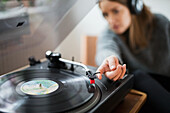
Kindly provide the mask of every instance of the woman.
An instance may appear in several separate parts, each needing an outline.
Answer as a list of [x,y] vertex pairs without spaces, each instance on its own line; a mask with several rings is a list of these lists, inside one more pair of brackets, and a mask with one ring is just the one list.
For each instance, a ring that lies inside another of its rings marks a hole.
[[102,74],[105,74],[105,76],[114,81],[122,79],[126,71],[127,66],[129,72],[134,74],[135,81],[134,88],[147,93],[148,96],[147,101],[144,107],[141,111],[146,112],[150,112],[154,111],[163,113],[170,112],[170,92],[169,94],[170,88],[170,24],[169,20],[165,17],[161,15],[157,14],[152,14],[149,10],[143,3],[141,0],[100,0],[99,5],[104,17],[109,24],[99,37],[97,47],[96,62],[99,67],[96,71],[101,73],[97,75],[99,79],[102,79]]

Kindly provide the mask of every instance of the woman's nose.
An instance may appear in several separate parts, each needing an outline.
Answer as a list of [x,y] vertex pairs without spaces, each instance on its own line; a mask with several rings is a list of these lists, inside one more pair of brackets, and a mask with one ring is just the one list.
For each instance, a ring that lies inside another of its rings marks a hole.
[[113,25],[116,21],[115,17],[113,15],[109,15],[107,21],[108,19],[108,23]]

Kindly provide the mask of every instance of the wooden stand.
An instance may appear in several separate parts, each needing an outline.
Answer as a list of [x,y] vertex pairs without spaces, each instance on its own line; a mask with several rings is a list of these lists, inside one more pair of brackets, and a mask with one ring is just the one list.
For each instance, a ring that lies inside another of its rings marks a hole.
[[147,96],[145,93],[132,89],[127,95],[123,101],[115,108],[113,112],[116,113],[138,113],[144,103],[145,103]]

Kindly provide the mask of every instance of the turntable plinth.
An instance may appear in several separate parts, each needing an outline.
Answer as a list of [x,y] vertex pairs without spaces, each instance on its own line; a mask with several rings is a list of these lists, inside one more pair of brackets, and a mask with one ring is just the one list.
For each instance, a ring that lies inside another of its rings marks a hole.
[[138,113],[141,108],[145,102],[147,97],[147,95],[145,93],[132,89],[127,95],[124,99],[124,101],[123,101],[115,108],[113,112],[116,113]]

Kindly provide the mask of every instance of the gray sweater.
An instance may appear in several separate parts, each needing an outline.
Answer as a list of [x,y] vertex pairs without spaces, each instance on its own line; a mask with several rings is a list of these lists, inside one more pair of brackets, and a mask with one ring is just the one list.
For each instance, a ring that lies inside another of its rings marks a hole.
[[144,49],[139,52],[136,53],[132,52],[122,39],[113,32],[110,30],[108,26],[106,28],[101,34],[98,38],[97,47],[96,59],[96,63],[97,65],[101,65],[101,64],[105,58],[111,55],[115,55],[119,59],[121,63],[126,63],[129,70],[131,72],[138,69],[142,70],[146,72],[150,72],[152,73],[159,74],[170,77],[170,24],[169,20],[165,17],[161,15],[156,14],[154,18],[155,20],[155,28],[154,26],[152,37],[148,46]]

